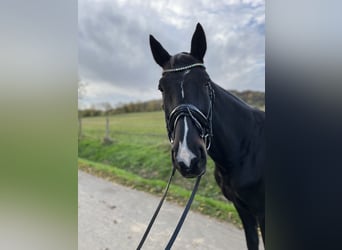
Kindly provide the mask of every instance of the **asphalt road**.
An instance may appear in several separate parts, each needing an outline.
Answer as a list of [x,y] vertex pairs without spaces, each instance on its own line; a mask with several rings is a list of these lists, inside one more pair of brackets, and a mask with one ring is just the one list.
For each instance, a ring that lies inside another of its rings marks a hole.
[[[80,171],[79,170],[78,179],[78,250],[131,250],[136,248],[157,205],[160,198],[143,192],[134,190],[99,178]],[[243,231],[228,223],[224,223],[203,215],[190,211],[176,240],[172,249],[179,249],[238,250],[247,249],[245,243],[244,235]],[[181,215],[184,208],[166,201],[163,206],[149,235],[144,245],[143,249],[164,249]]]

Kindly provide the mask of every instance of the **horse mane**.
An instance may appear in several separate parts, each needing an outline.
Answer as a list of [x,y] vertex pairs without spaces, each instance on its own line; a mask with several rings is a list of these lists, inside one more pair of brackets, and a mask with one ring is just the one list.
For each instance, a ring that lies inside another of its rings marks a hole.
[[263,112],[263,111],[256,108],[257,107],[252,106],[243,100],[239,97],[232,93],[230,91],[223,88],[219,85],[214,83],[216,87],[222,91],[228,98],[238,105],[246,109],[253,111],[258,111]]

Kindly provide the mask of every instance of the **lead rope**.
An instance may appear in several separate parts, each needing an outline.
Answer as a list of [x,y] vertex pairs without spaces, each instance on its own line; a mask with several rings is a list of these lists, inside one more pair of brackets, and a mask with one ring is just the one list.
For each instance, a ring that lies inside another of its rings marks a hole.
[[[194,187],[190,197],[188,201],[181,217],[165,249],[166,250],[170,250],[184,222],[192,203],[198,188],[200,182],[201,176],[198,176]],[[172,172],[169,179],[168,183],[163,196],[159,203],[157,208],[153,215],[149,224],[136,250],[140,250],[144,243],[151,229],[156,218],[165,199],[172,179],[175,173],[175,168],[173,168]]]

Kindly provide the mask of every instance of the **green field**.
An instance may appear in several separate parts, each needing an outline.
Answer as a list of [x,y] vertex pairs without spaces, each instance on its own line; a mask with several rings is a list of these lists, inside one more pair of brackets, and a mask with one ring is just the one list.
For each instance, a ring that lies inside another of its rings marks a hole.
[[[170,155],[170,145],[168,140],[165,126],[164,115],[162,112],[149,112],[145,113],[133,113],[116,115],[110,116],[110,135],[113,140],[112,144],[107,145],[102,142],[105,132],[105,117],[82,118],[83,135],[79,140],[79,165],[81,169],[100,175],[108,176],[112,175],[114,179],[124,184],[155,193],[161,193],[168,178],[172,167]],[[239,222],[236,212],[232,205],[222,196],[213,176],[214,165],[212,161],[208,159],[207,172],[203,177],[196,198],[197,206],[194,202],[195,209],[203,213],[212,215],[218,218],[230,220],[234,222]],[[184,203],[188,196],[187,192],[192,189],[195,180],[182,178],[177,172],[172,184],[177,188],[172,191],[171,198],[180,203]],[[155,180],[160,180],[163,185],[155,184]],[[95,164],[100,162],[102,165]]]

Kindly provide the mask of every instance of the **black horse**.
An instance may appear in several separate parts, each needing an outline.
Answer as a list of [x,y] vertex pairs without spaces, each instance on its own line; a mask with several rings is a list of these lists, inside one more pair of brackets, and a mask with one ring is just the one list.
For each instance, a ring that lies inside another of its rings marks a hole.
[[259,224],[264,242],[265,244],[265,189],[263,168],[265,160],[264,122],[265,118],[264,112],[254,109],[241,100],[219,86],[212,82],[205,69],[203,61],[206,50],[206,39],[202,26],[198,23],[191,42],[191,53],[184,52],[171,56],[151,34],[150,37],[150,45],[154,59],[164,69],[159,84],[159,89],[162,93],[163,99],[163,107],[170,140],[172,144],[172,163],[185,178],[192,178],[204,174],[206,167],[206,154],[208,153],[215,163],[215,178],[225,197],[233,202],[239,214],[244,227],[248,250],[258,249],[259,241],[257,228]]

